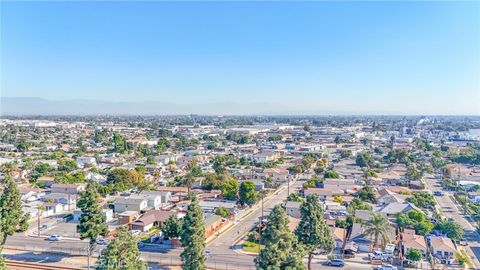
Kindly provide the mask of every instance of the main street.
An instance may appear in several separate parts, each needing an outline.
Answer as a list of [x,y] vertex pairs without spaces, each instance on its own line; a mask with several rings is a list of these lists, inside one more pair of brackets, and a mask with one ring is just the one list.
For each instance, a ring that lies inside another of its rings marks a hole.
[[[260,201],[258,204],[252,207],[251,212],[247,214],[244,218],[240,220],[229,229],[221,234],[215,239],[208,244],[207,248],[210,252],[209,260],[218,260],[222,261],[227,260],[235,263],[235,262],[254,265],[253,258],[255,258],[237,251],[235,249],[241,249],[241,246],[235,246],[256,224],[262,215],[262,204]],[[265,198],[263,204],[263,215],[265,216],[269,214],[275,205],[280,204],[287,198],[289,190],[291,193],[300,188],[303,182],[299,180],[290,182],[290,189],[288,189],[286,183],[271,195]],[[304,179],[305,175],[300,175],[299,179]]]
[[444,196],[434,196],[439,206],[441,211],[445,217],[453,220],[457,223],[463,228],[465,232],[464,236],[467,240],[469,244],[465,248],[471,257],[476,269],[480,269],[480,235],[476,232],[476,228],[466,219],[463,213],[464,211],[462,207],[454,202],[453,197],[453,192],[446,192],[442,190],[441,184],[437,178],[433,177],[426,177],[426,181],[427,189],[431,190],[432,192],[439,191],[444,193]]

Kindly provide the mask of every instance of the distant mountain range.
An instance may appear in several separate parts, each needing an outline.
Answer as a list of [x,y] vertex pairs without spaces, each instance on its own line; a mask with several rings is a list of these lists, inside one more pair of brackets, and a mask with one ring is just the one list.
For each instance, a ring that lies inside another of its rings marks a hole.
[[41,98],[31,97],[2,97],[0,100],[1,104],[0,115],[179,115],[192,114],[215,115],[252,115],[275,114],[290,111],[286,107],[279,105],[263,103],[255,103],[243,104],[231,102],[224,102],[204,104],[177,104],[153,101],[137,102],[117,102],[93,100],[70,100],[54,101]]
[[171,103],[154,101],[136,102],[120,102],[93,100],[86,100],[82,99],[54,101],[35,97],[0,97],[0,115],[104,115],[185,115],[190,114],[213,115],[350,115],[361,114],[365,115],[384,114],[396,114],[391,112],[358,112],[322,111],[304,110],[300,111],[286,106],[270,103],[252,103],[244,104],[232,102],[223,102],[199,104],[175,104]]

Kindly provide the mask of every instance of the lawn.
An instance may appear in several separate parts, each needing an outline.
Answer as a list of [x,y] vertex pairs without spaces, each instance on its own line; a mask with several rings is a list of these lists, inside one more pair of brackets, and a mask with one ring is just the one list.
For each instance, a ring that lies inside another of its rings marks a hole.
[[243,244],[243,248],[242,249],[246,252],[254,253],[258,253],[259,251],[259,244],[253,242],[247,241],[246,240]]

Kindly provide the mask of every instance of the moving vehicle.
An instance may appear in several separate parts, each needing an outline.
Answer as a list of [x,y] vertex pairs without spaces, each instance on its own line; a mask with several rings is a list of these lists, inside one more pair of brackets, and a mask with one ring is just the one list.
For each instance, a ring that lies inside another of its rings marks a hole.
[[436,196],[443,196],[443,193],[440,191],[435,191],[432,193]]
[[342,267],[346,264],[345,263],[343,259],[334,259],[327,261],[327,265],[330,266]]
[[62,236],[58,235],[50,235],[50,236],[46,238],[46,240],[53,241],[60,241],[62,238]]

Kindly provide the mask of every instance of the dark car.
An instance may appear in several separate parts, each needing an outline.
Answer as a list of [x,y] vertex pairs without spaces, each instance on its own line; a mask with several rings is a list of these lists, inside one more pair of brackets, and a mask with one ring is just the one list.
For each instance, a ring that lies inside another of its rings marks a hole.
[[327,265],[330,266],[343,267],[345,264],[343,259],[333,259],[328,261],[327,260]]
[[435,191],[432,193],[436,196],[443,196],[443,193],[440,191]]

